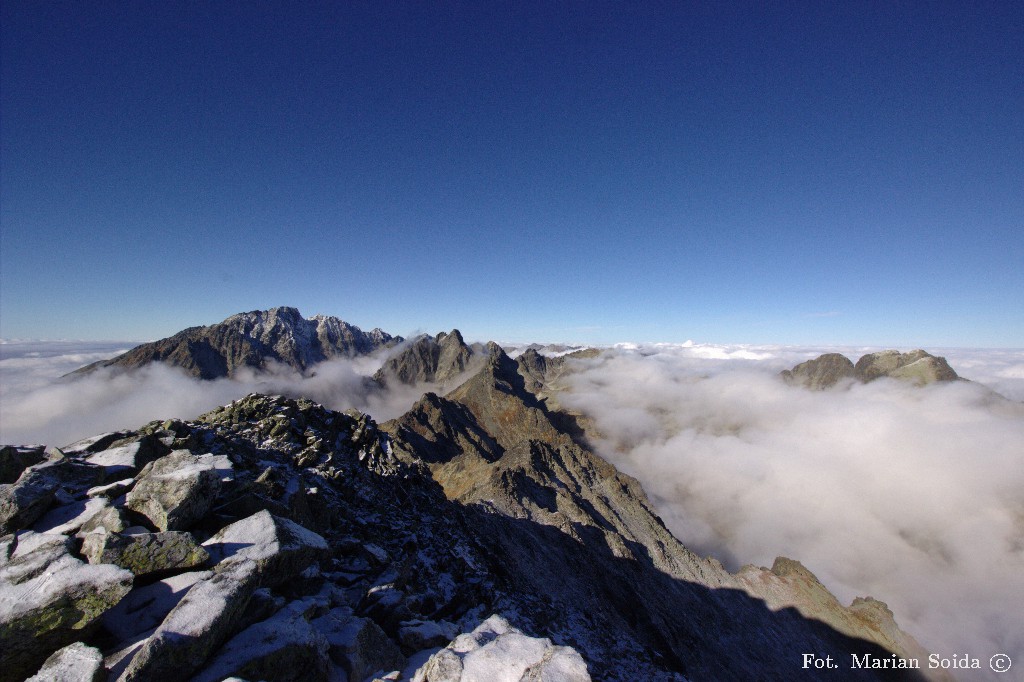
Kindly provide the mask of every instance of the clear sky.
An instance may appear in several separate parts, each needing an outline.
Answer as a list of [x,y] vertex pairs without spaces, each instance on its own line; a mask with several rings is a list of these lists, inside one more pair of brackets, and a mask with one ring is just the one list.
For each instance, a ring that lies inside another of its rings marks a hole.
[[152,339],[249,310],[286,304],[399,334],[460,328],[471,339],[607,342],[626,340],[1024,347],[1024,4],[1016,2],[529,3],[51,2],[4,0],[2,6],[0,336],[8,338]]

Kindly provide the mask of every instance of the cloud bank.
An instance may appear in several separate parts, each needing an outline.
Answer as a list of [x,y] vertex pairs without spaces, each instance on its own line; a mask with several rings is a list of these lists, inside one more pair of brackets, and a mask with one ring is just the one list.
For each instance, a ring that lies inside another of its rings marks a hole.
[[[687,546],[720,559],[733,570],[746,562],[769,567],[778,554],[798,559],[847,605],[856,596],[871,595],[889,603],[902,627],[935,653],[981,656],[984,666],[994,653],[1007,653],[1024,663],[1024,636],[1019,619],[1024,610],[1024,405],[996,399],[981,385],[964,382],[918,388],[889,379],[821,393],[788,386],[774,373],[822,350],[691,346],[623,346],[595,360],[583,361],[561,403],[592,416],[601,435],[597,445],[602,455],[641,481],[669,528]],[[986,366],[983,351],[962,354],[975,360],[971,368],[1002,379],[1008,393],[1020,391],[1024,352],[996,354],[995,362]]]
[[0,346],[0,443],[40,443],[60,446],[101,432],[136,428],[154,419],[192,419],[200,414],[253,392],[309,398],[335,410],[358,409],[381,421],[403,414],[426,390],[447,391],[447,386],[422,385],[416,388],[400,385],[383,390],[365,380],[380,366],[384,356],[338,359],[318,364],[314,372],[304,375],[285,365],[272,366],[266,371],[244,371],[234,378],[200,382],[176,368],[157,363],[129,373],[104,368],[86,376],[60,380],[60,376],[88,363],[114,356],[110,349],[35,343]]

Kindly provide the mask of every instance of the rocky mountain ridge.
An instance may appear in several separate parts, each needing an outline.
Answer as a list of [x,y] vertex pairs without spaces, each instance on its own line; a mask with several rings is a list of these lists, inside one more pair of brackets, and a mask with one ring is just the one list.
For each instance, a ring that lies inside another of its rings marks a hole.
[[[5,448],[0,456],[0,645],[5,653],[2,680],[51,675],[68,661],[89,661],[89,675],[114,680],[180,679],[325,680],[343,672],[351,680],[383,679],[434,682],[476,679],[480,673],[520,680],[633,680],[830,678],[827,672],[798,670],[800,651],[847,660],[854,653],[925,655],[881,603],[867,598],[844,607],[798,562],[780,558],[771,569],[746,567],[733,576],[716,561],[692,554],[667,531],[639,484],[594,454],[579,423],[537,394],[558,365],[538,355],[514,360],[490,343],[474,375],[444,396],[428,393],[406,414],[379,427],[366,414],[333,412],[307,400],[252,395],[189,421],[154,422],[137,430],[102,435],[64,448]],[[918,679],[917,672],[846,670],[846,679]]]
[[917,385],[961,380],[943,357],[937,357],[919,349],[905,353],[895,350],[887,350],[864,355],[855,364],[842,354],[836,353],[825,354],[797,365],[790,370],[785,370],[780,374],[788,383],[818,390],[830,388],[849,378],[864,383],[885,377],[911,382]]
[[376,328],[367,332],[338,318],[318,315],[305,320],[296,308],[279,307],[266,310],[236,314],[215,325],[188,328],[168,338],[138,346],[115,358],[91,364],[76,370],[72,375],[89,373],[99,368],[132,369],[154,362],[162,362],[182,369],[190,375],[205,380],[234,376],[242,368],[263,369],[271,362],[282,363],[300,371],[305,371],[317,363],[336,357],[350,357],[369,354],[398,344],[403,340]]

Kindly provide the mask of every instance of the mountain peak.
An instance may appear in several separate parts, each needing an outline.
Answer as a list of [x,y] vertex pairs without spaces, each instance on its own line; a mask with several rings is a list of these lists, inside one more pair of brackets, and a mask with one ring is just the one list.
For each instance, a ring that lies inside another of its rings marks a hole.
[[160,362],[181,368],[194,377],[208,380],[234,375],[242,368],[262,368],[272,362],[282,363],[301,371],[330,358],[364,355],[395,344],[403,340],[379,330],[367,333],[339,318],[319,315],[307,320],[295,307],[282,306],[264,310],[258,310],[235,314],[214,325],[188,328],[168,338],[141,345],[114,359],[91,364],[76,371],[72,374],[88,373],[102,367],[133,369],[154,362]]
[[866,383],[884,377],[903,380],[919,385],[960,380],[960,378],[943,357],[937,357],[919,348],[905,353],[891,349],[863,355],[855,364],[839,353],[828,353],[799,364],[791,369],[781,372],[781,376],[789,383],[817,390],[830,388],[845,379],[854,379]]

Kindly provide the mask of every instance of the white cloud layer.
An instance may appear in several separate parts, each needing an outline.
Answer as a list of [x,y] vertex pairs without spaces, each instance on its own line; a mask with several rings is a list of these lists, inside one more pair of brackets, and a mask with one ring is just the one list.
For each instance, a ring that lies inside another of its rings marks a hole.
[[[775,372],[824,351],[762,347],[684,346],[625,347],[584,364],[587,369],[571,378],[571,392],[560,397],[562,404],[592,415],[603,437],[597,445],[602,455],[641,481],[669,527],[690,548],[718,557],[733,569],[746,562],[769,567],[778,554],[801,560],[845,603],[867,593],[889,603],[901,626],[934,652],[983,656],[1006,652],[1024,664],[1024,405],[996,399],[982,385],[963,382],[918,388],[890,379],[821,393],[785,385]],[[1024,352],[960,351],[963,375],[1000,379],[995,384],[1007,394],[1018,395],[1024,386]],[[845,351],[855,361],[862,349]]]
[[29,343],[0,345],[0,442],[63,445],[101,432],[135,428],[155,419],[192,419],[202,413],[253,392],[309,398],[336,410],[358,409],[381,421],[403,414],[426,390],[446,391],[448,386],[393,387],[385,391],[365,381],[382,363],[382,356],[332,360],[318,365],[307,377],[287,366],[276,366],[265,372],[244,371],[234,378],[200,382],[177,369],[156,363],[130,373],[102,369],[86,376],[60,379],[62,375],[91,362],[117,355],[108,347],[101,350],[83,345],[77,348],[65,344]]

